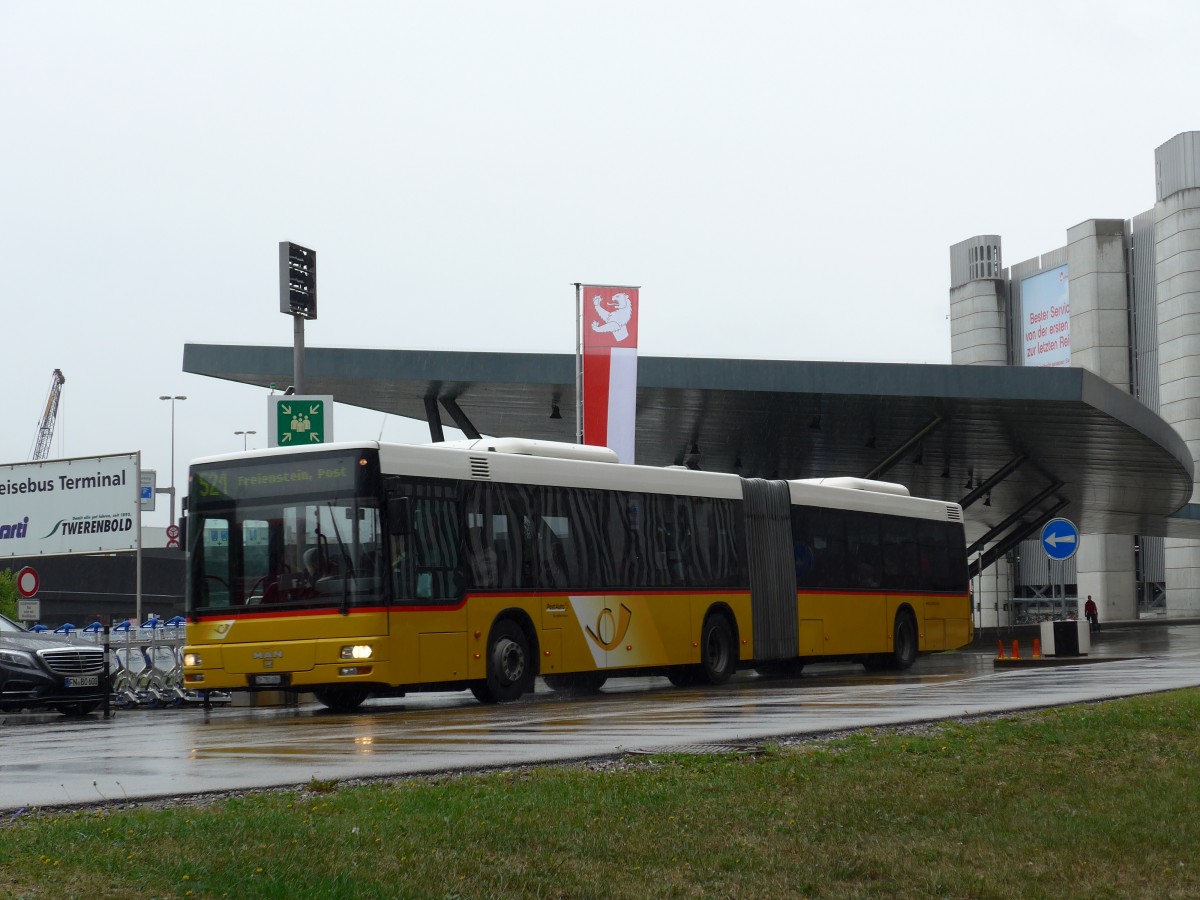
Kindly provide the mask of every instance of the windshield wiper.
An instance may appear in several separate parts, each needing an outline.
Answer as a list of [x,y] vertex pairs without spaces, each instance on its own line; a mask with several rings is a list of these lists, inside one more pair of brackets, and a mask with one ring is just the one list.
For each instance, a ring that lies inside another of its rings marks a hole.
[[350,578],[355,575],[353,562],[340,535],[340,531],[337,525],[331,500],[326,502],[330,515],[330,523],[334,531],[340,553],[344,564],[342,578],[342,604],[341,611],[343,615],[348,615],[349,607],[349,588]]

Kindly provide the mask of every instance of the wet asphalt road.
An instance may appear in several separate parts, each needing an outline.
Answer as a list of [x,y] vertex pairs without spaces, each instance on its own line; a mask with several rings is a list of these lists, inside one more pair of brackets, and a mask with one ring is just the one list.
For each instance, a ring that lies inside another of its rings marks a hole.
[[[291,708],[245,708],[118,711],[111,720],[96,714],[75,721],[53,714],[0,714],[0,810],[109,802],[299,784],[312,780],[428,773],[618,755],[634,751],[762,742],[772,738],[1066,704],[1200,685],[1200,624],[1109,626],[1095,638],[1090,658],[1110,661],[1049,668],[995,669],[993,648],[923,657],[908,673],[866,675],[858,665],[811,666],[799,679],[765,679],[746,672],[720,688],[676,689],[661,677],[614,680],[597,697],[565,699],[539,684],[537,694],[517,704],[483,707],[467,693],[421,695],[368,703],[355,715],[334,715],[313,703]],[[1031,641],[1025,638],[1021,653],[1028,655]]]

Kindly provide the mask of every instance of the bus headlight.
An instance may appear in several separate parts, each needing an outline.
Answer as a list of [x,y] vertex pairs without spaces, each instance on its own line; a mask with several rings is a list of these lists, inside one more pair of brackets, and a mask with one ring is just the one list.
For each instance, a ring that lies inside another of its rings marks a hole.
[[190,652],[184,654],[183,659],[184,666],[189,667],[198,667],[203,665],[203,659],[199,654]]
[[354,645],[352,646],[342,646],[340,653],[340,658],[346,660],[361,660],[370,659],[373,654],[371,645]]

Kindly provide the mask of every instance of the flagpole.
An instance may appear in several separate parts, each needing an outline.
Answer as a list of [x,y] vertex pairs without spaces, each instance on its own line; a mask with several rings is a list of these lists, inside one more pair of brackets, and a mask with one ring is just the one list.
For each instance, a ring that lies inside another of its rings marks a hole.
[[576,395],[576,443],[583,444],[582,416],[583,399],[582,390],[582,341],[583,337],[582,312],[582,283],[574,283],[576,291],[576,359],[575,385]]

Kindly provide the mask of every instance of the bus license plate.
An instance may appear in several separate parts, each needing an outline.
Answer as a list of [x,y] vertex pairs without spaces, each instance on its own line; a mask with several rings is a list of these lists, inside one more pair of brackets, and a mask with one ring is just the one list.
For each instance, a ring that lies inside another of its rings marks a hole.
[[283,684],[283,676],[278,674],[267,674],[263,675],[256,675],[252,676],[252,684],[259,687],[272,686],[279,686]]
[[68,688],[74,688],[95,687],[99,685],[99,676],[92,675],[90,676],[70,676],[65,678],[65,686]]

